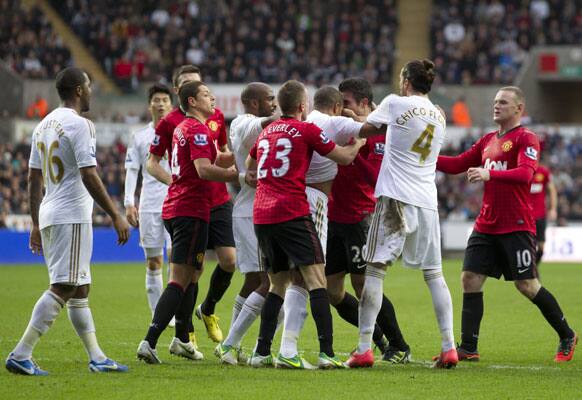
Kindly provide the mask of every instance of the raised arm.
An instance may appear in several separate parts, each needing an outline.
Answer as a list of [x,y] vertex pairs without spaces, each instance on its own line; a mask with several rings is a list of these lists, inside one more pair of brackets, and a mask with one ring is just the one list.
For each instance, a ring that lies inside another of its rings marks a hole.
[[359,150],[366,142],[365,140],[361,139],[355,139],[354,142],[345,146],[336,146],[328,153],[324,156],[334,161],[340,165],[348,165],[352,163],[357,155]]

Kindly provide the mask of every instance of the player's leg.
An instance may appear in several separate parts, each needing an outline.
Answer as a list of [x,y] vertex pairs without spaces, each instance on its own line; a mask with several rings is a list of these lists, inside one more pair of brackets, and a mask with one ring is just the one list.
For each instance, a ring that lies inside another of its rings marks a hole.
[[146,277],[145,281],[146,293],[152,316],[163,289],[162,267],[163,263],[163,248],[167,233],[163,225],[163,221],[160,213],[143,212],[139,214],[139,223],[140,245],[144,250],[146,261]]
[[557,332],[560,341],[555,359],[556,362],[568,361],[572,359],[575,347],[578,339],[576,333],[572,330],[567,321],[556,298],[543,286],[537,278],[537,267],[533,256],[535,249],[535,243],[532,235],[528,232],[514,232],[502,241],[508,257],[507,261],[516,287],[519,291],[537,306],[544,317],[550,325]]
[[545,243],[545,233],[547,222],[545,218],[541,218],[536,220],[536,239],[537,243],[536,256],[536,266],[538,269],[538,275],[539,273],[539,269],[543,255],[544,251]]
[[308,292],[300,272],[295,269],[291,270],[291,285],[286,289],[283,306],[284,312],[283,330],[280,348],[276,366],[285,366],[285,362],[290,367],[294,367],[297,363],[306,365],[304,360],[299,359],[298,352],[298,339],[304,325],[307,315],[307,308]]

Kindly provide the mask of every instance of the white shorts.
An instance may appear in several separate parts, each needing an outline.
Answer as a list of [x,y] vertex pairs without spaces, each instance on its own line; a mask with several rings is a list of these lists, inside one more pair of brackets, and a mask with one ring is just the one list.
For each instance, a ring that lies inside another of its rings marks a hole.
[[263,271],[260,265],[258,255],[258,243],[256,235],[254,231],[253,218],[251,217],[233,217],[233,233],[236,246],[236,264],[241,273],[246,274],[246,273]]
[[92,224],[88,223],[78,223],[76,224],[62,224],[49,226],[41,230],[41,235],[43,251],[49,274],[50,284],[68,284],[76,286],[91,284],[90,263],[92,252],[93,237]]
[[410,268],[423,269],[434,269],[442,267],[441,246],[439,218],[437,211],[406,204],[396,200],[381,196],[378,200],[369,230],[366,244],[363,250],[364,260],[369,263],[378,263],[391,265],[402,254],[403,265]]
[[139,219],[140,245],[144,249],[145,257],[148,258],[155,257],[163,255],[164,243],[167,249],[171,248],[171,241],[169,233],[165,229],[163,220],[160,213],[150,212],[139,212]]
[[328,223],[328,198],[324,193],[317,189],[307,186],[306,188],[306,192],[312,218],[325,256],[326,255]]

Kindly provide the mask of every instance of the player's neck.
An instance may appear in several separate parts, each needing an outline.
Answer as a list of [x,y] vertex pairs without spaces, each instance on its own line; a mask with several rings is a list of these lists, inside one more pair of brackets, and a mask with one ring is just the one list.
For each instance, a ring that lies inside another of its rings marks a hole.
[[67,108],[73,109],[77,114],[81,114],[81,106],[79,102],[75,101],[63,101],[61,104],[62,107]]
[[186,112],[186,117],[194,118],[195,119],[199,121],[200,123],[205,124],[207,120],[207,117],[198,112],[189,110],[190,111]]
[[281,118],[288,118],[295,119],[301,121],[303,120],[302,116],[302,112],[298,112],[300,113],[283,114],[282,113]]
[[521,124],[520,120],[510,120],[512,121],[508,121],[505,123],[498,124],[499,130],[498,135],[501,136],[521,125]]

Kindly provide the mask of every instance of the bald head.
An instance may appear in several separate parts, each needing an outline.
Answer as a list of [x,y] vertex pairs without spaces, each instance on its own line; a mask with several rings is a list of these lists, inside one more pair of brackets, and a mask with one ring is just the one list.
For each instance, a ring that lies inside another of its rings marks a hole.
[[341,110],[343,106],[343,97],[340,91],[335,88],[331,86],[324,86],[317,90],[314,96],[314,108],[319,111],[331,115],[337,115],[341,114]]
[[241,94],[241,99],[246,113],[249,113],[261,117],[269,116],[272,115],[276,107],[273,91],[269,85],[261,82],[252,82],[247,85]]

